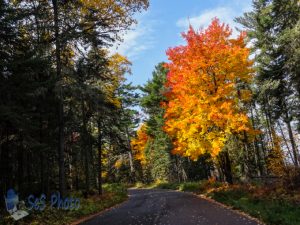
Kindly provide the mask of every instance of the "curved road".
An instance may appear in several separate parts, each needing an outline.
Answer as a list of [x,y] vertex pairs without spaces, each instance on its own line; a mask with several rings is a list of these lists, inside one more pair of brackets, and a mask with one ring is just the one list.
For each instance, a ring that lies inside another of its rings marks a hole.
[[222,207],[216,204],[188,193],[174,191],[170,190],[152,189],[129,189],[129,195],[130,197],[128,201],[85,222],[81,223],[81,225],[199,225],[257,225],[260,224],[231,210]]

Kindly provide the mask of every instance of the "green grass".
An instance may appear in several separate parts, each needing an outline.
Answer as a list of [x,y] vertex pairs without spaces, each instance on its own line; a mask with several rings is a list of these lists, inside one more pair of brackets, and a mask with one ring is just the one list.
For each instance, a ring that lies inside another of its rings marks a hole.
[[181,184],[177,183],[172,183],[162,182],[160,183],[156,183],[154,186],[154,188],[168,189],[177,190],[179,189],[179,185]]
[[200,182],[188,182],[184,183],[160,183],[154,186],[157,188],[166,189],[168,189],[177,190],[191,192],[199,192],[202,188],[202,183]]
[[175,183],[161,182],[155,183],[151,185],[148,185],[148,187],[153,188],[169,189],[183,191],[197,193],[197,194],[204,193],[209,189],[212,188],[216,188],[222,186],[222,183],[218,182],[212,182],[205,180],[201,181],[190,182],[180,183]]
[[[80,194],[76,193],[71,196],[76,196],[80,197],[80,210],[69,211],[53,209],[49,206],[42,212],[34,211],[30,212],[30,215],[18,222],[18,225],[37,225],[41,224],[46,225],[60,225],[69,224],[74,221],[81,218],[101,211],[122,202],[127,199],[127,191],[124,185],[117,184],[106,184],[103,186],[104,192],[103,196],[100,197],[96,195],[92,196],[87,199],[79,196]],[[5,217],[0,219],[0,225],[8,225],[15,224],[12,218],[6,213]]]
[[287,200],[275,198],[275,199],[268,198],[267,196],[258,198],[247,192],[243,190],[236,189],[230,190],[221,190],[210,193],[209,196],[217,201],[233,207],[249,214],[263,221],[267,224],[274,225],[300,225],[300,206]]

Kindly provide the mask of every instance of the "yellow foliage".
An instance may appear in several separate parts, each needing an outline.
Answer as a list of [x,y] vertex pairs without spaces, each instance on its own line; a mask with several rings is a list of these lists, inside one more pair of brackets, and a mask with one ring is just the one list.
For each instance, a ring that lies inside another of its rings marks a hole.
[[136,160],[140,161],[142,165],[146,165],[145,148],[149,138],[146,132],[146,125],[144,124],[143,123],[137,131],[137,137],[131,140],[131,146],[133,151],[134,157]]
[[106,171],[102,171],[101,176],[102,178],[106,178],[108,174]]
[[117,170],[118,169],[122,166],[123,163],[121,159],[119,159],[115,162],[114,166]]
[[274,145],[271,150],[268,157],[267,164],[268,169],[273,175],[280,176],[284,176],[285,174],[285,169],[284,158],[283,153],[281,147],[281,138],[277,135],[275,131],[273,129],[272,134]]
[[172,137],[174,146],[173,153],[189,157],[195,160],[202,154],[208,152],[213,156],[217,156],[224,146],[226,142],[232,134],[255,133],[250,124],[249,118],[242,108],[241,104],[251,100],[251,91],[241,88],[240,82],[246,85],[252,81],[253,76],[252,63],[249,59],[249,49],[245,47],[244,39],[245,35],[243,32],[237,39],[230,39],[231,31],[228,26],[221,24],[216,18],[207,29],[197,32],[192,28],[182,36],[186,39],[187,45],[169,49],[167,52],[170,62],[166,65],[169,70],[166,86],[168,91],[166,95],[168,103],[164,106],[166,110],[165,119],[165,131]]
[[[147,9],[149,4],[148,0],[79,0],[80,4],[79,10],[83,18],[91,16],[96,17],[99,19],[94,21],[81,19],[82,26],[86,32],[92,32],[96,28],[95,24],[100,22],[104,23],[103,29],[111,30],[112,29],[120,29],[120,27],[124,28],[128,28],[137,21],[132,17],[133,12],[135,12]],[[102,31],[105,32],[106,30]]]
[[125,77],[126,73],[131,73],[130,69],[131,63],[126,57],[117,53],[109,57],[108,61],[109,75],[108,73],[109,78],[109,82],[104,83],[103,88],[105,90],[107,101],[113,104],[118,107],[121,107],[121,103],[120,99],[116,97],[116,92],[121,83],[125,81]]

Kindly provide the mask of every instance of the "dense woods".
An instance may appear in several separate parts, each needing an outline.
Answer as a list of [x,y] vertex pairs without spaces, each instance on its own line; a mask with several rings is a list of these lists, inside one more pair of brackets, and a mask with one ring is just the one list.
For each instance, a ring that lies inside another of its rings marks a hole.
[[238,37],[233,37],[231,28],[215,18],[208,28],[199,30],[190,26],[189,30],[183,34],[186,44],[172,48],[167,51],[169,62],[158,64],[153,73],[153,77],[142,89],[141,105],[144,111],[148,115],[132,143],[136,158],[142,165],[145,180],[170,180],[174,182],[213,177],[218,180],[230,183],[241,181],[275,182],[286,188],[296,188],[299,183],[299,113],[299,72],[299,40],[300,6],[299,1],[276,1],[254,0],[253,9],[235,20],[245,28]]
[[[32,1],[11,1],[1,0],[0,5],[0,41],[1,45],[0,56],[0,94],[0,174],[1,200],[8,188],[15,188],[22,197],[28,194],[49,193],[54,190],[59,190],[63,196],[74,190],[81,190],[87,195],[96,188],[101,195],[102,177],[108,172],[109,181],[119,181],[121,177],[129,177],[134,172],[129,140],[138,121],[137,112],[131,108],[137,104],[137,96],[134,92],[135,87],[126,82],[125,74],[130,73],[130,63],[124,56],[109,53],[108,48],[116,41],[121,39],[121,33],[127,30],[136,22],[132,15],[147,9],[148,0],[92,1],[46,1],[42,0]],[[121,175],[110,167],[118,159],[129,160],[125,172]],[[101,165],[105,159],[107,164]]]
[[126,81],[126,75],[130,74],[131,62],[123,55],[111,53],[110,48],[136,21],[134,15],[148,8],[148,0],[85,0],[68,1],[52,0],[14,1],[0,0],[0,185],[0,199],[8,188],[15,188],[21,196],[44,193],[48,194],[57,189],[64,197],[73,191],[80,191],[86,197],[94,193],[102,194],[102,184],[119,182],[128,183],[142,182],[149,183],[157,181],[180,182],[208,179],[215,179],[227,183],[274,180],[285,188],[293,190],[300,184],[300,39],[300,2],[296,0],[253,0],[253,10],[236,19],[244,29],[236,38],[232,34],[232,28],[215,18],[207,28],[190,27],[183,35],[184,45],[169,48],[166,52],[169,61],[159,63],[154,69],[152,78],[143,86],[136,87]]

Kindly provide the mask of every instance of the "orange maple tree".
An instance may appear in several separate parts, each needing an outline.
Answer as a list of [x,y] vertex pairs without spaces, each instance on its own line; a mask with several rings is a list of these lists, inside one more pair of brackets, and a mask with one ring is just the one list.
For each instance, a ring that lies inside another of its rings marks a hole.
[[183,33],[183,37],[188,44],[168,49],[167,54],[170,62],[165,65],[169,70],[166,86],[167,89],[166,96],[168,100],[164,107],[166,108],[165,120],[165,130],[173,140],[174,148],[173,153],[180,154],[195,159],[205,152],[209,152],[212,156],[216,156],[223,148],[230,135],[236,135],[248,133],[255,133],[251,127],[248,117],[242,108],[242,103],[251,99],[251,92],[246,88],[253,78],[252,62],[249,58],[249,50],[244,43],[245,33],[242,32],[238,37],[234,39],[230,37],[232,32],[228,25],[221,24],[218,19],[214,19],[208,28],[204,30],[196,31],[190,26],[188,33]]
[[134,157],[136,160],[140,161],[142,165],[145,165],[146,163],[145,150],[149,137],[146,132],[147,127],[146,126],[145,124],[142,124],[137,131],[137,137],[131,140],[131,147],[133,151]]

